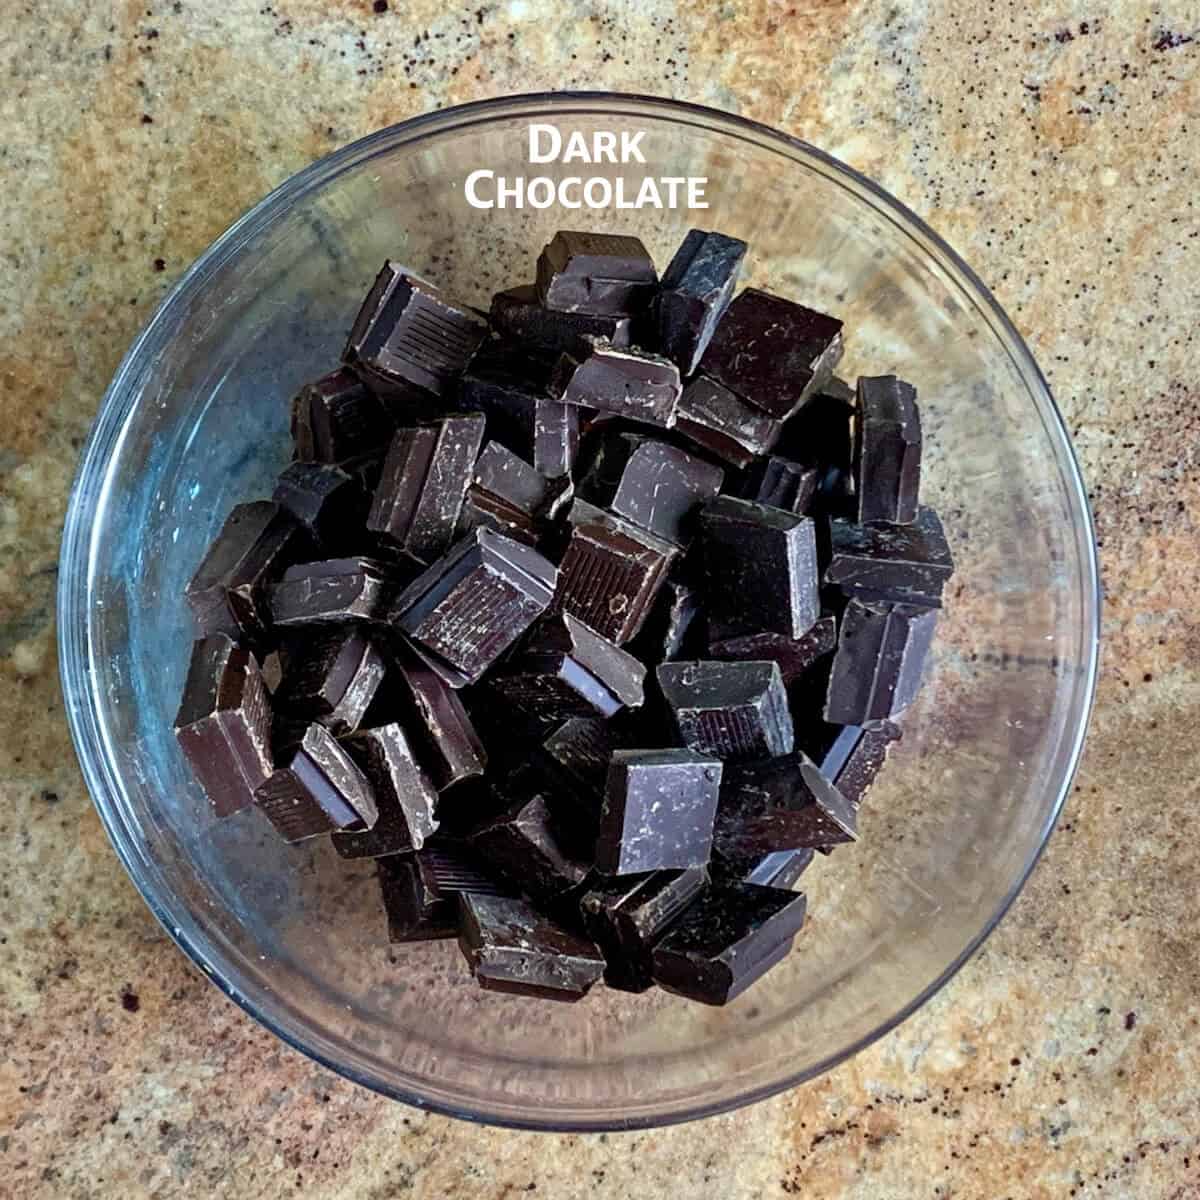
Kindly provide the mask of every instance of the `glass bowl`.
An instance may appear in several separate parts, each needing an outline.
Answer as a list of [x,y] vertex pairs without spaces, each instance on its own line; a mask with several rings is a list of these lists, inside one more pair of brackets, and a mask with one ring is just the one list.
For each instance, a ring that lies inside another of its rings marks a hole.
[[[115,848],[146,901],[181,948],[235,1001],[291,1045],[351,1079],[395,1098],[462,1117],[536,1128],[605,1129],[661,1124],[724,1110],[812,1078],[884,1035],[940,988],[995,926],[1028,876],[1067,793],[1086,728],[1097,660],[1097,575],[1089,511],[1066,431],[1032,355],[980,281],[921,221],[867,180],[812,147],[735,116],[663,100],[604,94],[551,94],[486,101],[421,117],[363,139],[297,174],[240,220],[185,275],[128,353],[104,400],[81,463],[64,532],[59,597],[61,669],[69,719],[86,781]],[[657,991],[639,997],[598,988],[580,1004],[561,1005],[479,991],[452,942],[389,947],[370,864],[339,861],[325,841],[286,846],[254,810],[216,823],[170,732],[194,632],[181,591],[232,504],[265,494],[289,455],[288,400],[301,384],[336,364],[349,323],[385,257],[396,259],[481,307],[495,289],[531,280],[537,251],[559,226],[637,233],[663,266],[691,224],[740,236],[751,248],[744,279],[845,318],[844,374],[895,372],[919,386],[925,429],[924,500],[941,510],[957,563],[925,688],[904,720],[904,737],[863,810],[861,842],[816,863],[804,877],[811,921],[787,961],[726,1009],[709,1009]],[[511,176],[706,177],[707,210],[474,208],[465,201],[464,179],[480,168]],[[527,127],[535,121],[569,132],[640,131],[645,165],[528,164]]]

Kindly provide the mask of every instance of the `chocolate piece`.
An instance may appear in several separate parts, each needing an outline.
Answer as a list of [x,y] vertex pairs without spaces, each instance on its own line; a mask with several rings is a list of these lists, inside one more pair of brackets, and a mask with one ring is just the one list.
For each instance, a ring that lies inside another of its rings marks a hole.
[[867,725],[894,717],[905,709],[916,696],[937,621],[938,610],[900,604],[866,603],[851,599],[843,617],[838,647],[835,653],[824,715],[826,721],[836,724]]
[[914,523],[860,525],[838,518],[830,519],[830,561],[824,576],[826,583],[837,585],[847,596],[940,608],[943,587],[953,572],[953,562],[940,519],[934,509],[922,506],[918,511]]
[[543,758],[548,770],[563,783],[563,790],[585,799],[586,805],[598,815],[602,803],[612,752],[623,744],[619,732],[610,721],[592,717],[576,717],[566,721],[547,737],[542,746]]
[[835,376],[785,423],[775,448],[776,454],[818,470],[817,491],[810,503],[810,512],[826,511],[853,493],[852,460],[852,429],[855,401],[855,391]]
[[309,727],[300,743],[273,773],[254,790],[255,802],[286,842],[297,842],[335,829],[372,828],[378,815],[370,785],[345,751],[323,726],[314,724]]
[[525,345],[557,353],[574,351],[580,348],[580,338],[586,335],[603,338],[619,348],[631,345],[631,317],[623,315],[568,312],[543,307],[538,299],[536,286],[523,285],[494,294],[491,306],[491,319],[495,327]]
[[812,519],[724,495],[702,510],[701,519],[710,634],[716,641],[756,632],[776,632],[797,639],[809,630],[819,615],[819,600],[815,534]]
[[421,655],[455,688],[476,681],[551,603],[558,575],[553,565],[531,548],[489,530],[475,530],[407,587],[394,605],[394,623],[411,638]]
[[633,236],[560,230],[542,252],[537,262],[537,292],[545,308],[567,312],[606,315],[622,315],[635,312],[647,306],[653,297],[657,276],[653,261],[640,240]]
[[881,521],[900,525],[912,522],[917,516],[922,441],[921,424],[915,389],[894,375],[875,377],[859,377],[857,389],[857,403],[854,426],[853,470],[858,506],[858,520],[863,523]]
[[743,882],[778,888],[792,888],[815,858],[815,851],[811,848],[775,851],[765,854],[748,866],[742,877]]
[[373,396],[355,374],[347,368],[340,368],[303,388],[292,402],[291,430],[297,458],[301,461],[340,463],[380,449],[390,439],[395,423],[380,400]]
[[792,301],[749,287],[736,296],[719,322],[700,364],[701,372],[778,420],[785,420],[826,384],[842,355],[842,322]]
[[659,356],[631,348],[616,348],[601,339],[587,338],[584,342],[590,351],[577,357],[566,353],[560,359],[551,383],[551,395],[566,404],[583,406],[607,413],[665,427],[674,423],[676,405],[681,393],[679,372],[675,364]]
[[254,790],[271,774],[270,729],[271,718],[265,686],[253,655],[223,634],[213,634],[195,642],[174,729],[179,745],[218,817],[226,817],[250,805]]
[[870,729],[848,725],[844,727],[820,762],[821,772],[856,809],[860,806],[886,759],[892,744],[901,738],[901,730],[897,725],[885,721]]
[[366,500],[360,480],[338,466],[325,462],[292,462],[279,477],[272,499],[281,505],[321,543],[331,543],[362,526]]
[[681,871],[660,871],[644,876],[618,878],[597,883],[581,898],[580,907],[585,930],[602,950],[606,963],[604,978],[608,986],[639,994],[652,986],[652,950],[674,921],[707,886],[707,874],[702,867]]
[[629,875],[647,871],[704,867],[710,858],[713,822],[722,772],[720,761],[692,750],[663,749],[655,750],[616,750],[611,757],[596,849],[596,869],[607,875]]
[[523,541],[534,541],[537,525],[545,512],[563,493],[564,479],[554,483],[498,441],[491,441],[485,446],[476,463],[467,498],[471,518],[476,525],[482,524]]
[[271,584],[292,564],[311,553],[311,539],[301,525],[278,502],[258,501],[234,506],[184,592],[202,635],[222,633],[235,639],[244,638],[256,642],[265,637],[269,619],[267,599]]
[[643,662],[656,664],[680,657],[689,641],[689,634],[698,626],[696,620],[701,608],[701,589],[689,573],[675,577],[667,576],[643,628],[629,648]]
[[754,464],[745,477],[741,491],[743,498],[798,514],[806,514],[818,487],[820,472],[815,466],[806,466],[772,454]]
[[437,885],[425,855],[409,853],[381,857],[377,863],[377,875],[387,919],[389,940],[392,944],[457,937],[458,893],[444,895]]
[[645,669],[640,662],[565,612],[545,619],[503,673],[493,678],[492,687],[510,704],[544,720],[559,721],[571,716],[611,716],[622,708],[642,705]]
[[663,275],[655,306],[658,343],[665,355],[677,363],[682,375],[689,375],[695,369],[732,297],[739,271],[747,250],[746,242],[719,233],[692,229],[687,234]]
[[383,655],[359,629],[340,628],[314,636],[312,640],[300,644],[288,656],[287,668],[274,698],[277,706],[292,715],[317,720],[339,737],[349,734],[359,727],[384,677],[386,665]]
[[445,396],[487,334],[487,324],[470,310],[451,301],[439,290],[388,261],[382,269],[356,319],[343,354],[344,361],[355,366],[369,378],[383,383],[415,386],[438,396]]
[[772,661],[778,665],[785,685],[789,685],[807,671],[809,667],[821,657],[834,651],[837,643],[837,623],[833,615],[823,615],[798,639],[775,633],[749,634],[710,643],[709,654],[711,658],[730,661]]
[[641,527],[674,544],[683,545],[689,540],[695,515],[701,506],[718,494],[725,476],[721,469],[671,445],[647,440],[632,451],[611,505],[613,511]]
[[522,900],[465,893],[460,896],[460,925],[459,944],[477,981],[487,990],[570,1002],[582,998],[604,972],[604,958],[593,943],[550,922]]
[[729,760],[760,758],[786,754],[793,750],[794,734],[780,669],[774,662],[744,662],[692,661],[661,664],[657,670],[658,682],[684,742],[694,750]]
[[771,851],[823,847],[857,839],[856,809],[804,754],[798,753],[768,761],[728,765],[723,782],[714,835],[714,847],[726,858]]
[[784,957],[804,921],[806,906],[805,894],[745,882],[710,889],[684,912],[652,952],[654,981],[667,990],[707,1004],[722,1005],[734,999]]
[[405,554],[425,565],[446,551],[452,542],[483,436],[485,420],[481,414],[447,417],[433,425],[399,430],[390,447],[366,522],[367,528],[384,536]]
[[381,621],[385,619],[390,604],[399,588],[395,568],[381,561],[363,557],[351,557],[298,564],[287,569],[281,581],[270,590],[271,615],[277,625],[289,626],[351,621]]
[[676,406],[674,428],[701,447],[740,468],[750,465],[756,456],[771,450],[781,434],[783,423],[749,404],[735,392],[703,375],[696,375],[685,387]]

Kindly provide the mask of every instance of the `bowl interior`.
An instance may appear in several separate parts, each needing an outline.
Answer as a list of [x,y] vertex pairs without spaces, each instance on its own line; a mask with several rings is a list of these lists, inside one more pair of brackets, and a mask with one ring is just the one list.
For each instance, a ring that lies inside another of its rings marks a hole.
[[[587,97],[493,102],[395,128],[346,150],[289,182],[214,247],[172,295],[115,380],[84,462],[67,529],[62,586],[63,671],[78,747],[96,802],[133,877],[175,938],[236,1000],[294,1044],[370,1087],[483,1119],[562,1127],[650,1123],[722,1108],[818,1072],[891,1026],[931,992],[991,928],[1023,880],[1047,834],[1072,770],[1090,698],[1096,634],[1095,581],[1086,508],[1067,441],[1036,367],[984,291],[936,239],[869,185],[813,151],[731,118],[659,102]],[[215,823],[170,732],[193,634],[181,591],[232,504],[266,494],[288,455],[288,400],[300,385],[336,363],[349,323],[383,259],[396,258],[471,303],[485,306],[493,290],[531,280],[537,251],[557,227],[604,228],[641,235],[662,267],[691,224],[726,231],[750,242],[746,280],[843,316],[848,334],[842,374],[895,372],[918,385],[925,427],[924,500],[941,510],[957,563],[924,692],[905,718],[903,739],[863,810],[861,842],[815,864],[805,876],[811,919],[787,962],[728,1008],[712,1010],[657,992],[635,997],[600,989],[573,1007],[480,992],[450,943],[389,947],[370,865],[341,862],[323,841],[287,847],[253,811]],[[480,166],[504,175],[707,176],[707,211],[474,209],[464,201],[462,180]],[[527,164],[526,128],[532,119],[570,130],[644,130],[645,166]]]

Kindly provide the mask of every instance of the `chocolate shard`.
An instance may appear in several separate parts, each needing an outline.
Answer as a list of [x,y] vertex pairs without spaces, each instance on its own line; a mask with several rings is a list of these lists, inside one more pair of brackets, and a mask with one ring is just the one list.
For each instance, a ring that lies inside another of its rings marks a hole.
[[399,589],[399,581],[394,566],[378,560],[364,557],[350,557],[297,564],[288,568],[270,593],[270,611],[275,624],[287,627],[350,621],[380,622],[386,619],[389,606]]
[[268,500],[239,504],[232,509],[184,592],[202,635],[217,634],[257,642],[265,638],[270,619],[267,601],[271,585],[291,565],[311,554],[312,546],[308,533],[280,504]]
[[787,419],[826,384],[842,355],[842,322],[790,300],[748,287],[734,299],[719,322],[700,364],[701,372],[780,421]]
[[820,762],[821,772],[856,809],[860,807],[885,762],[892,745],[901,738],[901,729],[893,723],[885,721],[871,728],[848,725],[843,728]]
[[914,521],[917,515],[922,441],[921,424],[915,388],[894,376],[859,377],[854,427],[853,466],[859,521],[904,524]]
[[585,931],[603,951],[606,964],[604,978],[609,987],[640,994],[652,986],[652,953],[654,947],[671,925],[707,886],[708,878],[703,867],[680,871],[659,871],[646,875],[596,881],[579,902]]
[[820,477],[818,468],[797,463],[776,455],[771,455],[753,464],[743,481],[741,492],[742,498],[798,514],[806,514],[816,493]]
[[273,699],[276,706],[291,715],[319,721],[340,738],[359,728],[385,676],[387,664],[383,654],[361,630],[353,627],[341,627],[320,633],[295,647],[288,655],[287,666]]
[[398,431],[390,447],[366,522],[367,528],[383,536],[400,551],[425,566],[450,548],[483,438],[485,422],[482,413],[446,417],[435,424]]
[[806,906],[805,894],[749,883],[740,883],[711,888],[684,912],[655,948],[652,956],[654,981],[666,990],[709,1005],[722,1005],[734,999],[785,956],[804,921]]
[[726,760],[758,759],[787,754],[793,749],[794,735],[780,668],[773,662],[688,661],[661,664],[656,671],[660,688],[671,710],[682,740],[692,749]]
[[178,742],[217,817],[226,817],[250,805],[254,791],[271,773],[270,729],[271,718],[266,689],[253,655],[223,634],[212,634],[195,642],[174,730]]
[[374,452],[386,444],[393,432],[395,423],[382,402],[371,393],[353,371],[343,367],[307,385],[297,394],[292,403],[291,427],[296,456],[301,461],[340,463]]
[[356,319],[343,354],[344,361],[360,370],[368,379],[385,385],[418,387],[436,396],[446,396],[487,334],[487,323],[471,310],[451,301],[437,288],[388,261],[382,269]]
[[709,643],[710,658],[728,661],[772,661],[778,665],[785,686],[789,685],[801,676],[819,659],[835,650],[837,642],[837,624],[834,615],[821,615],[805,634],[798,638],[790,638],[783,634],[771,633],[748,634]]
[[792,888],[811,864],[816,852],[810,848],[767,852],[749,865],[742,877],[743,882],[778,888]]
[[254,791],[255,802],[286,842],[295,842],[337,829],[361,828],[370,829],[377,820],[376,804],[370,785],[330,732],[321,725],[314,724],[309,727],[300,743]]
[[678,448],[661,442],[646,440],[633,449],[612,502],[612,511],[669,542],[683,546],[690,540],[698,511],[720,491],[725,476],[721,469]]
[[933,508],[921,506],[912,524],[885,524],[859,525],[843,519],[830,519],[830,560],[824,576],[826,583],[835,585],[850,597],[940,608],[943,587],[953,572],[953,561],[940,519]]
[[735,392],[703,374],[698,374],[689,381],[676,405],[674,428],[702,448],[739,468],[748,467],[757,455],[765,454],[775,445],[783,429],[783,423],[750,404]]
[[538,525],[563,494],[565,478],[552,481],[500,442],[492,441],[485,446],[476,463],[467,495],[468,516],[473,527],[486,526],[522,541],[535,542]]
[[574,351],[580,348],[580,339],[585,336],[601,337],[618,347],[630,346],[632,320],[628,315],[569,312],[545,307],[540,303],[535,285],[523,285],[494,294],[491,306],[491,320],[496,329],[528,346],[557,353]]
[[569,1002],[581,999],[604,972],[604,958],[594,943],[549,921],[523,900],[464,893],[460,897],[460,923],[459,944],[478,983],[487,990]]
[[695,369],[732,297],[739,272],[747,251],[746,242],[719,233],[692,229],[687,234],[663,275],[654,304],[658,344],[664,354],[675,361],[683,375],[689,375]]
[[915,699],[936,626],[938,610],[901,604],[867,603],[851,600],[845,611],[830,678],[824,716],[831,724],[869,725],[896,717]]
[[437,801],[437,790],[418,764],[401,724],[390,724],[362,731],[343,740],[342,745],[366,778],[375,799],[378,816],[373,828],[362,831],[335,832],[332,839],[335,850],[344,858],[377,857],[421,849],[438,828],[434,813]]
[[618,750],[612,754],[596,846],[596,868],[605,875],[630,875],[650,871],[704,867],[710,859],[713,823],[723,768],[719,760],[691,749]]
[[645,309],[652,300],[658,279],[652,259],[639,239],[633,236],[574,231],[559,231],[542,252],[537,262],[537,293],[546,309],[600,315],[625,315]]
[[296,461],[290,464],[279,476],[272,499],[286,510],[310,532],[319,543],[329,544],[346,537],[347,532],[361,527],[366,508],[366,498],[360,479],[338,466],[329,463]]
[[662,427],[670,427],[675,421],[675,408],[682,392],[678,368],[669,359],[631,348],[617,348],[600,339],[586,338],[585,343],[589,352],[578,357],[567,353],[561,357],[550,385],[552,397],[566,404],[580,406]]
[[491,687],[508,703],[543,720],[560,721],[572,716],[612,716],[622,708],[642,705],[645,668],[639,661],[568,614],[560,613],[544,619],[503,672],[492,678]]
[[723,782],[714,835],[714,846],[724,857],[735,857],[780,850],[822,847],[857,840],[856,808],[829,782],[813,762],[800,752],[768,761],[728,765]]
[[744,500],[722,496],[701,511],[701,528],[711,637],[717,640],[758,632],[775,632],[797,639],[810,629],[820,614],[815,532],[812,519]]
[[394,624],[409,637],[424,659],[455,688],[474,682],[510,647],[549,606],[557,583],[557,569],[536,551],[490,530],[475,530],[407,587],[394,605]]

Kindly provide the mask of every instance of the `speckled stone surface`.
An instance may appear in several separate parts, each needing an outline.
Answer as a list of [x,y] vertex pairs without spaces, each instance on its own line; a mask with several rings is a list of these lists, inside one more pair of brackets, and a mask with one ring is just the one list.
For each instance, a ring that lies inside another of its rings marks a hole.
[[[1200,292],[1200,222],[1194,172],[1200,160],[1200,18],[1189,0],[1004,4],[967,0],[672,3],[489,3],[467,10],[425,0],[11,2],[0,41],[0,836],[0,1195],[27,1197],[449,1197],[930,1197],[1129,1197],[1170,1200],[1200,1197],[1200,791],[1200,529],[1200,422],[1195,303]],[[245,207],[310,160],[374,128],[433,107],[506,92],[572,86],[657,91],[732,109],[813,140],[881,182],[934,224],[996,290],[1050,377],[1092,485],[1107,593],[1104,667],[1090,743],[1073,799],[1032,882],[988,946],[932,1004],[881,1043],[815,1084],[705,1124],[627,1135],[564,1137],[482,1130],[386,1102],[323,1071],[274,1040],[194,973],[147,912],[112,853],[82,786],[63,719],[52,638],[57,539],[75,460],[104,387],[126,346],[175,277]]]

